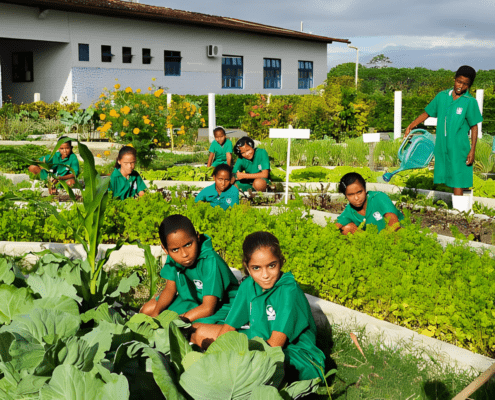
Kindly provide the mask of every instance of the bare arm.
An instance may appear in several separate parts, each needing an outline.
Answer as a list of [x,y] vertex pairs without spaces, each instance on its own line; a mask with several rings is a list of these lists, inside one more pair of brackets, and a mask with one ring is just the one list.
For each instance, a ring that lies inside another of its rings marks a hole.
[[252,173],[252,174],[241,172],[237,172],[237,179],[252,179],[263,178],[268,179],[269,177],[269,170],[263,170],[258,173]]
[[232,161],[232,153],[226,153],[226,162],[229,166],[233,166],[231,165]]
[[394,228],[395,231],[399,230],[401,228],[399,224],[399,220],[396,214],[392,213],[386,213],[384,216],[387,221],[388,218],[388,222],[387,225]]
[[358,229],[358,227],[352,222],[348,224],[344,226],[344,225],[337,223],[335,223],[336,227],[340,230],[342,234],[346,235],[350,233],[355,233]]
[[75,179],[75,175],[73,174],[69,174],[67,175],[61,176],[54,178],[59,181],[61,180],[64,180]]
[[406,129],[405,134],[405,136],[409,134],[411,130],[421,123],[422,123],[430,116],[425,112],[423,112],[420,116],[415,119]]
[[467,156],[466,165],[470,165],[474,163],[476,147],[478,135],[478,125],[475,125],[471,127],[471,149]]
[[218,299],[215,295],[203,296],[203,303],[200,305],[186,312],[182,316],[192,322],[198,319],[208,317],[214,314]]
[[215,154],[212,152],[210,152],[207,164],[207,168],[208,166],[209,168],[214,160]]
[[231,331],[235,331],[236,329],[229,325],[225,324],[224,324],[218,335],[219,336],[220,336],[226,333]]
[[286,344],[287,336],[283,333],[276,331],[272,331],[271,337],[267,341],[268,344],[272,347],[282,347]]
[[153,311],[149,315],[152,317],[156,317],[172,303],[175,298],[177,291],[176,284],[174,281],[168,280],[164,289],[160,295],[158,300]]

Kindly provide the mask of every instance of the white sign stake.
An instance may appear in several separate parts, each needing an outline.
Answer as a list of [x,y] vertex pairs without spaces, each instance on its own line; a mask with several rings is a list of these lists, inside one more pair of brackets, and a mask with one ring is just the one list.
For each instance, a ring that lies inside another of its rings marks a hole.
[[271,128],[269,131],[269,138],[284,138],[288,139],[287,161],[286,164],[286,176],[285,199],[285,204],[289,203],[288,202],[289,179],[290,169],[290,157],[291,139],[310,139],[310,129],[293,129],[291,125],[289,125],[289,129],[277,129]]

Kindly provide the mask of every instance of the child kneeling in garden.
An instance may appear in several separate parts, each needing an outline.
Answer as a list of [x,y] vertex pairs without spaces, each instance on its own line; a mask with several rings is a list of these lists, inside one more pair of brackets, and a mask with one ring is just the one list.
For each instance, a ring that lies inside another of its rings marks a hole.
[[222,164],[232,165],[232,154],[233,148],[231,140],[226,137],[226,133],[224,127],[218,126],[213,131],[215,140],[211,144],[209,150],[209,158],[207,163],[207,167],[211,166],[215,167]]
[[234,166],[233,171],[235,175],[235,186],[244,191],[252,190],[264,192],[270,183],[269,177],[270,173],[270,164],[267,152],[263,149],[256,149],[254,142],[250,137],[241,137],[236,143],[234,149],[234,153],[239,157]]
[[[278,239],[268,232],[255,232],[246,237],[243,244],[243,264],[248,277],[241,284],[237,295],[223,326],[199,324],[194,324],[195,331],[190,340],[204,348],[221,335],[230,331],[239,330],[250,338],[261,337],[272,347],[281,346],[285,355],[285,376],[290,380],[304,380],[322,377],[326,355],[316,346],[316,326],[308,301],[291,272],[283,273],[281,270],[285,261]],[[249,329],[239,329],[249,323]]]
[[136,159],[137,154],[135,149],[130,146],[123,146],[120,150],[116,161],[114,170],[111,175],[109,189],[112,193],[114,197],[124,200],[130,197],[134,197],[137,195],[140,197],[144,195],[144,191],[147,189],[146,185],[140,175],[135,169]]
[[163,250],[168,255],[167,260],[160,273],[163,278],[167,279],[166,286],[159,296],[147,302],[139,311],[153,317],[157,317],[162,311],[167,310],[175,311],[187,322],[201,322],[209,324],[221,323],[226,318],[239,286],[237,280],[223,259],[214,251],[210,236],[198,234],[192,223],[187,217],[180,215],[171,215],[163,220],[159,228],[159,234]]
[[225,210],[239,203],[239,192],[237,188],[231,184],[232,174],[232,170],[230,166],[226,164],[221,164],[216,166],[212,175],[215,181],[213,185],[207,187],[200,192],[195,198],[195,202],[204,201],[209,203],[213,207],[219,206]]
[[[59,181],[64,181],[71,187],[75,184],[75,180],[79,173],[79,162],[76,155],[73,152],[71,141],[69,140],[62,144],[52,158],[48,155],[42,157],[38,160],[51,164],[52,164],[52,172],[53,176],[51,178],[52,185],[49,190],[50,194],[55,194],[57,191],[56,187]],[[28,169],[32,174],[40,174],[40,179],[47,180],[48,176],[48,172],[36,165],[30,165]],[[67,137],[63,136],[58,140],[67,139]]]
[[402,213],[397,209],[390,199],[385,193],[376,191],[366,191],[366,183],[363,177],[359,173],[351,172],[343,176],[340,181],[338,189],[340,193],[344,194],[349,202],[343,212],[337,219],[336,225],[341,231],[345,235],[356,232],[359,226],[364,222],[364,227],[370,224],[376,225],[379,231],[383,230],[387,225],[396,230],[400,229],[400,222],[404,217]]

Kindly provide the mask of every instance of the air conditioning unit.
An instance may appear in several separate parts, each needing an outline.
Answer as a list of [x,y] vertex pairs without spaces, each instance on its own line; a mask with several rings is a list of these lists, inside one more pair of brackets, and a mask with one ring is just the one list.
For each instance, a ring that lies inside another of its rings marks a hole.
[[222,53],[222,49],[221,46],[217,45],[208,45],[207,48],[207,56],[211,58],[216,57],[221,57]]

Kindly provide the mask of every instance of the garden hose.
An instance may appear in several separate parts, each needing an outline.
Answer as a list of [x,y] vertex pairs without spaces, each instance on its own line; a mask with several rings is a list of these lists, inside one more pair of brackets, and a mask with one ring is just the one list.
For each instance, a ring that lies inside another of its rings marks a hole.
[[465,400],[473,393],[477,390],[493,376],[495,375],[495,362],[490,367],[477,378],[472,382],[463,390],[459,394],[452,399],[454,400]]

